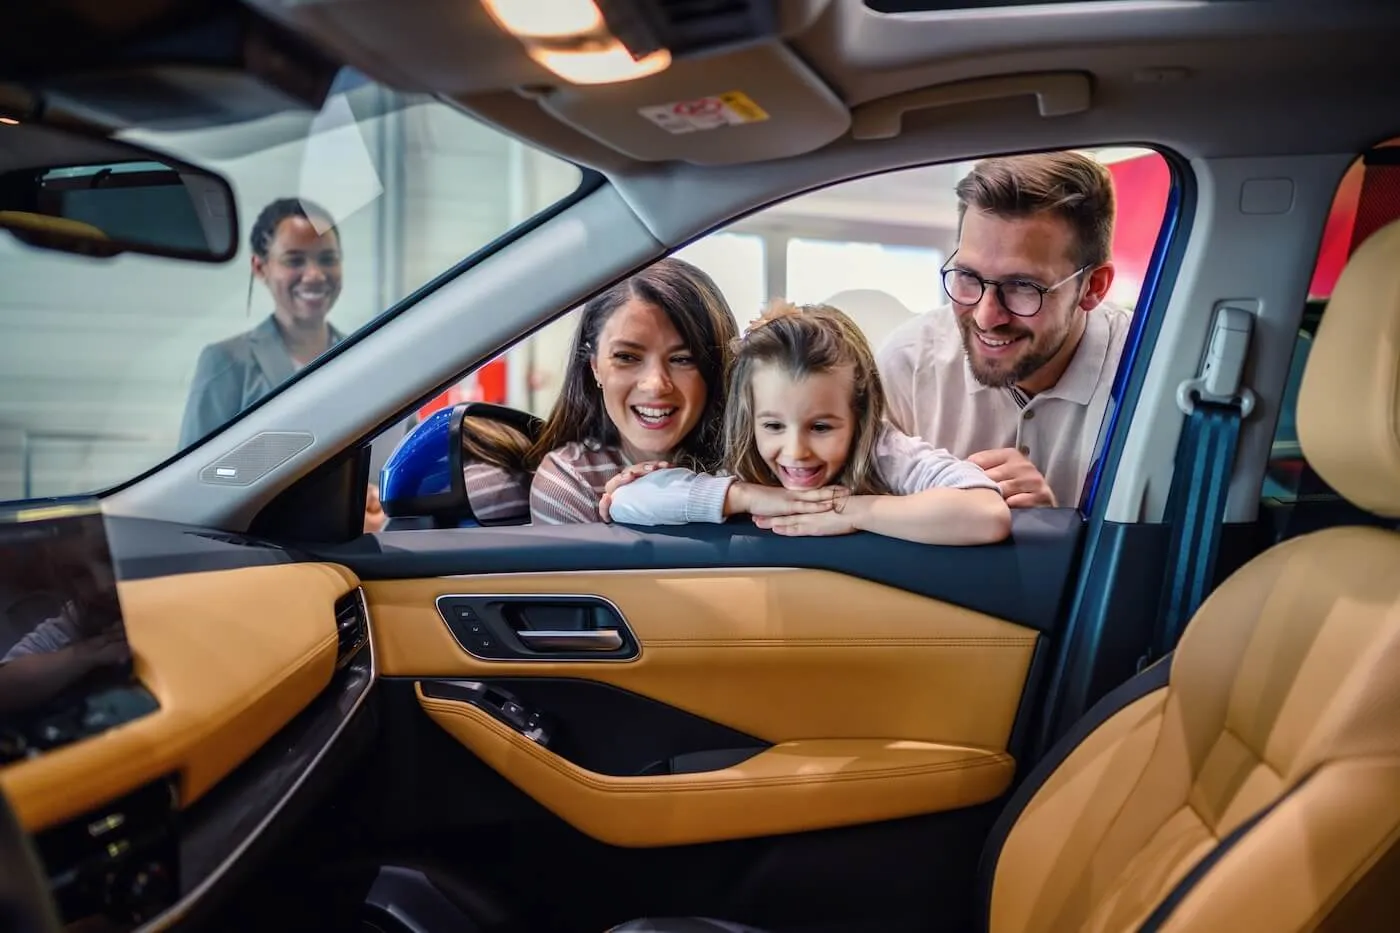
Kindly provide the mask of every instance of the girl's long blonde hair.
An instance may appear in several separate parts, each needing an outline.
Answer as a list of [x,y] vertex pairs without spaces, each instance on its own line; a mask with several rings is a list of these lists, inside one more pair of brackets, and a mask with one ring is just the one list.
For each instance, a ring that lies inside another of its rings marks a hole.
[[856,422],[856,433],[842,474],[835,481],[857,495],[887,494],[891,491],[879,473],[875,458],[875,448],[887,406],[872,350],[863,332],[844,312],[828,305],[798,305],[775,299],[735,342],[728,382],[728,403],[725,416],[726,468],[741,481],[776,486],[777,480],[759,452],[756,441],[752,380],[758,366],[775,366],[795,380],[849,366],[853,369],[852,414]]

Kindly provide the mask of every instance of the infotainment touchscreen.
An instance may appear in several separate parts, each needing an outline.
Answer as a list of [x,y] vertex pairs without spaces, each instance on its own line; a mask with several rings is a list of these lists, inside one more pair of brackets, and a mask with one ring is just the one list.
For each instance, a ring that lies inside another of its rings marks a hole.
[[96,501],[0,512],[0,763],[36,755],[104,731],[156,710],[157,703],[135,678],[104,518]]

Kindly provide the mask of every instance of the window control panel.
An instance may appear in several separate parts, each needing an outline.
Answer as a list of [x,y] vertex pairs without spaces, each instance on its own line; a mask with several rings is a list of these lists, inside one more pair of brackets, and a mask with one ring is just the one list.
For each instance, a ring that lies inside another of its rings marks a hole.
[[551,717],[523,703],[512,694],[497,687],[474,681],[434,681],[421,684],[425,695],[437,698],[466,702],[486,712],[532,741],[544,746],[548,745],[555,726]]
[[443,607],[449,626],[460,643],[468,647],[474,653],[488,658],[506,657],[496,633],[482,618],[479,608],[465,602],[457,602]]

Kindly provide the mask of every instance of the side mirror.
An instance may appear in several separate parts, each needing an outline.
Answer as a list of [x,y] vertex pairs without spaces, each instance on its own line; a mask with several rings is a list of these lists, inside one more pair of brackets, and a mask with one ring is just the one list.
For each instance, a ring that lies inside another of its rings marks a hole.
[[380,473],[380,501],[389,518],[430,517],[433,527],[521,524],[529,522],[529,489],[531,477],[523,456],[538,435],[543,422],[537,417],[509,407],[470,401],[436,411],[401,440],[390,455]]
[[238,250],[238,221],[234,193],[227,181],[217,174],[136,145],[70,129],[34,123],[18,123],[0,120],[0,226],[30,246],[105,258],[128,252],[210,263],[229,261]]

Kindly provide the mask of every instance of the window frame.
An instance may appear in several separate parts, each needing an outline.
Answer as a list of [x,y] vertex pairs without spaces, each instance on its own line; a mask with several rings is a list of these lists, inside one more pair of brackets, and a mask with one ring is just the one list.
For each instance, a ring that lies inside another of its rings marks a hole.
[[[1126,422],[1139,397],[1160,322],[1176,280],[1195,213],[1195,178],[1186,159],[1163,144],[1139,141],[1120,141],[1011,153],[990,153],[981,157],[1054,151],[1138,149],[1162,159],[1169,172],[1169,187],[1153,249],[1147,262],[1122,353],[1110,390],[1109,404],[1098,433],[1077,511],[1087,519],[1106,504],[1126,436]],[[769,212],[809,195],[868,179],[975,161],[961,158],[898,166],[846,177],[769,201],[674,246],[651,261],[658,261],[710,236],[729,233],[755,234],[764,237],[766,288],[771,295],[787,293],[787,243],[793,238],[874,243],[940,249],[949,241],[926,228],[881,220],[862,221]],[[535,335],[525,333],[486,362],[501,358]],[[562,311],[549,324],[578,313],[581,305]],[[811,230],[836,231],[841,235],[819,236]],[[481,365],[464,370],[458,381],[470,376]],[[872,235],[899,237],[891,240],[870,240]]]

